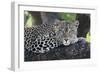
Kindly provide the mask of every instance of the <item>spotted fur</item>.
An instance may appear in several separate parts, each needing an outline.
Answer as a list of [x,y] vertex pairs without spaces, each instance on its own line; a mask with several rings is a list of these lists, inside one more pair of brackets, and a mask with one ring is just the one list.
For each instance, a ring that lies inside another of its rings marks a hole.
[[31,51],[35,53],[44,53],[50,51],[50,49],[54,49],[54,48],[59,46],[63,44],[64,45],[66,46],[74,43],[78,41],[77,38],[77,29],[79,24],[78,21],[76,21],[71,23],[65,22],[67,21],[62,21],[56,20],[55,23],[50,25],[51,24],[47,25],[49,24],[42,24],[36,27],[24,28],[24,48],[28,50],[29,51]]

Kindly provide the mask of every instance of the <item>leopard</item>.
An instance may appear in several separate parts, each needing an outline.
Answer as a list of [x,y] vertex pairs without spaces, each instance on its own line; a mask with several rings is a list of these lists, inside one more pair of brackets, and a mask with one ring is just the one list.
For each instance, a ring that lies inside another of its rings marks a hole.
[[63,45],[67,46],[74,43],[78,41],[77,34],[77,29],[79,25],[79,24],[78,20],[71,22],[67,22],[64,20],[61,21],[61,20],[56,19],[54,23],[47,25],[49,24],[42,24],[36,27],[34,27],[24,28],[24,49],[30,51],[34,53],[44,53],[50,51],[50,50],[55,48],[56,47],[60,47],[58,46]]

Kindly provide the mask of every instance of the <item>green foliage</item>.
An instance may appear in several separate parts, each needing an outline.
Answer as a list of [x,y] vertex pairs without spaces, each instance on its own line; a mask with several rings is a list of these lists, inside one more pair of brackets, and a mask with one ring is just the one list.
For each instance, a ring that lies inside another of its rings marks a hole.
[[89,31],[86,35],[86,41],[89,42],[90,42],[90,35]]
[[67,20],[65,21],[71,22],[76,20],[76,14],[74,13],[60,13],[62,19]]
[[25,11],[24,14],[24,23],[25,27],[32,27],[33,18],[31,14],[27,11]]
[[[24,23],[25,27],[30,27],[34,26],[33,23],[35,23],[37,20],[36,21],[35,17],[32,16],[31,13],[30,13],[27,11],[25,11],[24,14]],[[74,13],[59,13],[60,17],[66,21],[71,22],[76,20],[76,14]]]

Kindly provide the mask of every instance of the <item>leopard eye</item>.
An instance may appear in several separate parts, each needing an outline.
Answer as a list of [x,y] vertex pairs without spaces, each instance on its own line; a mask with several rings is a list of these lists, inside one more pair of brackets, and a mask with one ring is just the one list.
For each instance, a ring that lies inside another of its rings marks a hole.
[[78,25],[76,25],[74,26],[78,28]]
[[59,24],[56,24],[56,26],[59,26]]

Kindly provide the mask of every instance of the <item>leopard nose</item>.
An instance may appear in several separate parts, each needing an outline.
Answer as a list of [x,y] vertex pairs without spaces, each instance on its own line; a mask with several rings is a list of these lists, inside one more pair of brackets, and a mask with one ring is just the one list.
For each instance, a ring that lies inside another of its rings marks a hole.
[[68,40],[69,39],[65,39],[66,43]]

